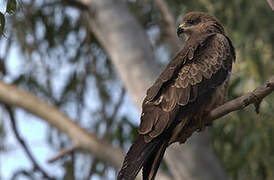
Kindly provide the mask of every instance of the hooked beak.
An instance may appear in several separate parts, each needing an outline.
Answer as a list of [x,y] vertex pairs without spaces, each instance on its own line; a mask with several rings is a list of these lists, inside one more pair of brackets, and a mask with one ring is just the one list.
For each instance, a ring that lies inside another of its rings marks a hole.
[[181,24],[181,26],[180,24],[177,30],[177,35],[179,38],[181,34],[184,33],[185,24]]

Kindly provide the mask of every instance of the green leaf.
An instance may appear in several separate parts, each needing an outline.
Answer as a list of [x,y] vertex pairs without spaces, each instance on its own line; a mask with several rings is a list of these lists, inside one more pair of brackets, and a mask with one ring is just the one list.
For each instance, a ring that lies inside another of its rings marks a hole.
[[4,14],[0,12],[0,36],[3,34],[5,25],[5,18]]
[[11,14],[15,12],[16,10],[16,0],[8,0],[6,10],[7,13]]

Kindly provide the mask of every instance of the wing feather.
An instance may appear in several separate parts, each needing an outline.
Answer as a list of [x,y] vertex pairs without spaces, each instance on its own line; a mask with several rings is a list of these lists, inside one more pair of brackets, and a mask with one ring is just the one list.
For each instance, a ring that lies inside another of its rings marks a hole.
[[[184,106],[189,106],[193,103],[204,93],[222,84],[232,67],[232,62],[235,58],[234,49],[228,39],[228,38],[221,34],[211,34],[204,37],[201,37],[194,42],[187,42],[191,45],[186,44],[185,48],[176,56],[163,72],[155,83],[147,92],[147,96],[144,101],[143,108],[143,114],[139,131],[140,133],[145,135],[145,141],[149,142],[155,137],[159,136],[168,126],[174,120],[169,116],[175,112],[176,107],[184,108]],[[151,110],[145,110],[151,108],[146,106],[152,106]]]
[[150,132],[153,127],[153,126],[157,121],[159,117],[159,110],[156,109],[156,110],[152,107],[154,106],[148,106],[143,112],[141,116],[141,122],[139,128],[139,133],[142,134],[146,134]]
[[177,95],[179,98],[178,104],[182,106],[183,106],[187,104],[190,98],[190,92],[191,88],[192,87],[188,86],[185,88],[177,88]]
[[169,114],[165,112],[162,112],[156,124],[155,125],[154,130],[149,133],[149,136],[153,138],[156,137],[162,133],[167,125],[169,120],[168,114],[169,116]]

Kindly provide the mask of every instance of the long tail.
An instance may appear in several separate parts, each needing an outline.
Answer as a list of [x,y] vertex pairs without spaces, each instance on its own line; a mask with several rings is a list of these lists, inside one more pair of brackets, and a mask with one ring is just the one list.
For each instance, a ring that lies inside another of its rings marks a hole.
[[168,141],[166,139],[161,145],[159,148],[155,149],[154,150],[154,151],[146,161],[144,165],[143,166],[143,180],[154,180],[155,177],[159,167],[164,155],[166,149],[168,145]]
[[168,145],[168,141],[164,139],[159,137],[155,139],[148,143],[144,142],[143,136],[141,134],[130,148],[127,154],[123,163],[123,165],[119,173],[118,174],[117,180],[134,180],[138,173],[141,169],[143,166],[143,179],[146,180],[153,180],[156,174],[165,151]]

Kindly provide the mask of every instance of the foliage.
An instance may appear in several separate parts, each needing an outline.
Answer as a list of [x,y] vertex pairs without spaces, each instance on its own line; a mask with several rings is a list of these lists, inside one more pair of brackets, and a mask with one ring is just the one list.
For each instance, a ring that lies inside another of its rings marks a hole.
[[[16,9],[16,0],[7,0],[6,13],[0,13],[0,34],[5,33],[6,38],[1,38],[0,44],[5,47],[6,51],[0,57],[1,76],[11,81],[20,87],[26,89],[53,104],[66,113],[84,127],[99,137],[109,141],[115,146],[126,148],[136,135],[136,124],[132,122],[135,117],[126,112],[115,113],[115,108],[122,109],[129,106],[124,103],[119,103],[119,98],[124,99],[123,87],[107,55],[88,26],[85,10],[69,1],[24,0],[20,1],[20,8]],[[167,2],[178,23],[184,13],[188,11],[205,11],[216,16],[225,27],[227,34],[231,37],[237,51],[237,61],[235,65],[229,92],[229,99],[236,97],[258,86],[274,72],[273,60],[274,38],[274,14],[270,9],[265,1],[248,0],[209,0],[187,1],[174,0]],[[234,113],[218,121],[211,130],[212,138],[212,147],[222,162],[231,179],[272,179],[274,166],[274,141],[273,106],[274,96],[272,95],[263,102],[260,115],[256,115],[251,108],[247,110]],[[158,60],[165,65],[174,53],[168,41],[165,29],[166,25],[159,10],[153,1],[139,0],[124,0],[132,12],[149,35]],[[64,179],[69,176],[86,179],[97,176],[107,179],[109,173],[114,171],[108,164],[85,153],[75,152],[68,158],[61,159],[64,172]],[[69,141],[66,136],[49,127],[48,132],[48,142],[57,151],[70,146]],[[20,67],[15,71],[12,66],[8,66],[9,56],[12,51],[12,47],[18,47],[23,57],[17,60]]]
[[1,11],[0,14],[0,37],[4,34],[4,30],[6,22],[5,15],[6,13],[12,15],[14,13],[15,13],[17,5],[17,4],[16,0],[7,0],[6,6],[6,10],[4,15]]
[[4,14],[0,12],[0,35],[2,35],[4,31],[5,23],[5,18]]

